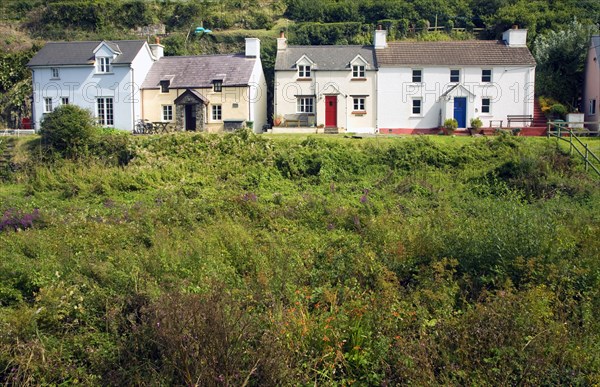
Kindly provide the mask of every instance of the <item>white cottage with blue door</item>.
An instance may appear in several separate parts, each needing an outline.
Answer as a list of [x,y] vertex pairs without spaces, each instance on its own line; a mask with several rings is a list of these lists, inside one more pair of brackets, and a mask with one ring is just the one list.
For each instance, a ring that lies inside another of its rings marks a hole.
[[150,45],[142,40],[124,41],[49,42],[27,63],[32,72],[33,84],[33,118],[34,128],[38,129],[44,115],[51,112],[60,105],[73,104],[89,110],[101,125],[126,130],[133,130],[136,120],[141,118],[141,102],[140,87],[153,63],[163,56],[163,46],[158,43]]
[[[447,118],[456,118],[460,128],[467,128],[472,118],[479,117],[485,126],[508,126],[508,116],[534,117],[535,60],[526,45],[527,30],[514,28],[504,33],[502,41],[480,41],[410,42],[386,42],[386,30],[376,30],[375,35],[375,52],[378,66],[377,87],[377,125],[379,133],[435,133]],[[532,123],[525,120],[520,125],[526,126]]]

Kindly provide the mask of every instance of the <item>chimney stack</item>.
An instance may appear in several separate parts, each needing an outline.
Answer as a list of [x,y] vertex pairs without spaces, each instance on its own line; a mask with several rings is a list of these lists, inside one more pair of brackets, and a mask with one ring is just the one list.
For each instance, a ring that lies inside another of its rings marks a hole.
[[157,36],[155,39],[155,44],[150,44],[149,46],[151,50],[153,56],[156,61],[157,61],[164,56],[164,46],[160,44],[160,38]]
[[383,29],[381,25],[378,25],[376,32],[375,30],[374,43],[374,48],[377,49],[383,49],[387,47],[387,31]]
[[526,47],[527,39],[527,29],[519,29],[518,25],[513,25],[512,28],[504,32],[502,38],[506,45],[510,47]]
[[247,57],[251,57],[260,58],[260,40],[257,38],[246,38],[245,41],[245,56]]
[[280,36],[277,40],[277,50],[279,51],[287,49],[287,39],[286,39],[284,31],[280,31]]

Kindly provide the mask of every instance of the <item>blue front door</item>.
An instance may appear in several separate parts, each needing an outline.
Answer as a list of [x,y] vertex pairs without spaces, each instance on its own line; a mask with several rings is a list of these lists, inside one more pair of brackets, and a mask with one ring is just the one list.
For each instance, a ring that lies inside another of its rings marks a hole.
[[458,123],[458,127],[461,128],[466,128],[466,98],[464,97],[456,98],[455,96],[454,101],[454,117]]

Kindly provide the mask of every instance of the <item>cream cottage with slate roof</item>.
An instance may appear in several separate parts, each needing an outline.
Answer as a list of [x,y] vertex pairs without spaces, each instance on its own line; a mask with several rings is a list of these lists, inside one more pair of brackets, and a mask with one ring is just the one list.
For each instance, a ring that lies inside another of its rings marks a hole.
[[245,54],[234,54],[173,57],[163,57],[153,65],[141,87],[143,104],[142,116],[149,121],[172,122],[179,130],[216,131],[237,129],[245,125],[252,125],[256,132],[261,132],[267,121],[266,112],[267,91],[265,79],[260,58],[260,41],[255,38],[247,38]]
[[[502,41],[398,42],[386,42],[386,30],[375,31],[375,51],[378,65],[377,94],[378,129],[380,133],[435,133],[447,118],[456,118],[460,128],[467,128],[472,118],[479,117],[485,126],[507,126],[509,116],[534,116],[535,61],[526,45],[527,30],[513,29],[504,33]],[[531,125],[522,121],[521,126]]]

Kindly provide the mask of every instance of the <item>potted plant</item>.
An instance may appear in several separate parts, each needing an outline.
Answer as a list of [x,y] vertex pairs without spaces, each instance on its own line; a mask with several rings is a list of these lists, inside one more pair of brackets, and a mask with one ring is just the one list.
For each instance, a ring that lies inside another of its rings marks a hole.
[[470,120],[470,125],[469,130],[471,135],[479,134],[480,132],[480,130],[483,125],[483,124],[480,118],[479,117],[475,117]]
[[276,127],[280,126],[282,123],[283,119],[282,115],[273,115],[273,125]]
[[454,132],[458,127],[458,123],[456,119],[452,118],[449,118],[444,121],[443,127],[445,135],[452,135]]

